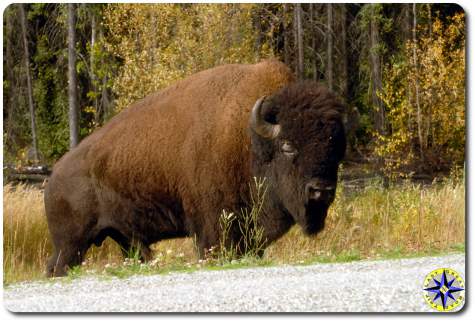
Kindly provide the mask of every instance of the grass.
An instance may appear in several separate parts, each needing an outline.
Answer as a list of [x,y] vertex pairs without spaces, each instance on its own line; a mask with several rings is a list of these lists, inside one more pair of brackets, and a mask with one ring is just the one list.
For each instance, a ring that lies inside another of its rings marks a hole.
[[[455,178],[425,186],[406,182],[385,188],[379,181],[372,182],[362,189],[347,189],[340,184],[337,191],[337,197],[327,217],[325,229],[315,237],[304,236],[299,227],[295,226],[283,237],[267,248],[262,260],[251,256],[239,260],[221,261],[211,258],[204,260],[197,259],[192,238],[186,238],[163,241],[152,246],[155,258],[149,263],[143,264],[136,258],[124,260],[118,246],[108,238],[100,248],[94,246],[90,249],[82,266],[71,270],[68,278],[90,274],[123,277],[133,274],[161,274],[173,271],[189,272],[201,269],[222,269],[281,264],[309,264],[317,262],[342,262],[374,258],[394,258],[433,255],[455,252],[465,252],[465,189],[463,180]],[[28,280],[44,279],[45,263],[52,251],[47,228],[41,190],[21,184],[16,186],[8,185],[4,186],[3,222],[4,240],[4,284]]]
[[338,189],[336,201],[330,210],[324,230],[314,238],[303,238],[299,228],[295,227],[267,250],[266,255],[270,259],[283,263],[299,261],[314,257],[331,257],[335,259],[343,254],[357,254],[361,258],[375,258],[393,253],[405,256],[419,252],[431,253],[455,251],[464,251],[465,237],[465,190],[462,180],[446,180],[441,183],[425,186],[408,182],[384,188],[381,183],[375,182],[358,191],[345,192],[341,185]]

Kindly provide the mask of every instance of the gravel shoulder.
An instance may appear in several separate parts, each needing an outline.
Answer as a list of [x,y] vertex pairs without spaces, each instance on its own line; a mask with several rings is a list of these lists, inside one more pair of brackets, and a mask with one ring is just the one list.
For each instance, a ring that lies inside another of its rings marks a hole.
[[333,264],[318,264],[306,266],[283,266],[214,271],[205,270],[191,273],[171,273],[166,275],[134,276],[125,279],[88,277],[67,281],[20,283],[8,286],[4,289],[3,300],[6,309],[13,312],[434,312],[423,300],[422,284],[426,275],[434,269],[445,267],[454,269],[465,279],[465,254],[454,254],[449,256],[390,260],[367,261]]

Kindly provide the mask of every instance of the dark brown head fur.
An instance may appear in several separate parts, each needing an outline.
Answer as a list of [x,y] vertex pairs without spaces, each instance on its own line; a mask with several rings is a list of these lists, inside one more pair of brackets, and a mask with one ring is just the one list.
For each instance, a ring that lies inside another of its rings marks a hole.
[[[263,138],[254,132],[252,136],[253,170],[256,175],[270,178],[274,203],[273,207],[278,208],[287,213],[309,233],[314,233],[322,229],[328,207],[333,200],[336,186],[338,165],[344,155],[346,144],[342,118],[344,107],[328,89],[312,81],[305,81],[290,84],[265,100],[262,107],[262,115],[267,122],[280,125],[281,130],[277,138],[271,140]],[[314,198],[318,192],[321,198]]]

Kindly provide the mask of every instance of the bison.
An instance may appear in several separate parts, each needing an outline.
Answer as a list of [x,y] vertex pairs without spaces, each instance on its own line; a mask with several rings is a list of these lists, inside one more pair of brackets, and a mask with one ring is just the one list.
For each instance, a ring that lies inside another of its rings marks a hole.
[[[274,59],[251,65],[234,64],[221,66],[197,73],[139,101],[117,115],[101,128],[92,133],[57,162],[45,189],[44,199],[48,225],[55,251],[47,264],[47,275],[52,276],[66,275],[68,267],[80,264],[85,253],[92,244],[100,245],[106,237],[112,237],[125,252],[131,248],[139,248],[141,257],[145,260],[151,257],[150,244],[165,239],[195,235],[201,255],[203,250],[219,244],[221,238],[219,220],[222,210],[237,211],[249,206],[250,182],[253,177],[266,178],[268,189],[259,221],[267,245],[282,236],[295,223],[299,224],[306,234],[315,234],[323,228],[327,211],[335,196],[338,166],[344,155],[346,142],[342,116],[345,108],[327,88],[310,81],[296,81],[288,67]],[[234,229],[229,237],[239,244],[239,231]]]

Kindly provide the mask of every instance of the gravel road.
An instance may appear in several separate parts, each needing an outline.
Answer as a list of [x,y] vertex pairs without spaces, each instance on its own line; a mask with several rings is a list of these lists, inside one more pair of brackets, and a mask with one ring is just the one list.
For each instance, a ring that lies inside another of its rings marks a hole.
[[214,271],[201,271],[190,273],[171,273],[167,275],[135,276],[126,279],[85,277],[69,281],[23,283],[7,286],[4,291],[4,305],[8,310],[16,312],[192,312],[365,312],[433,311],[423,300],[422,284],[426,275],[433,270],[442,267],[453,268],[465,279],[465,256],[460,254],[440,257],[429,257],[410,259],[375,261],[363,261],[339,264],[319,264],[308,266],[285,266]]

